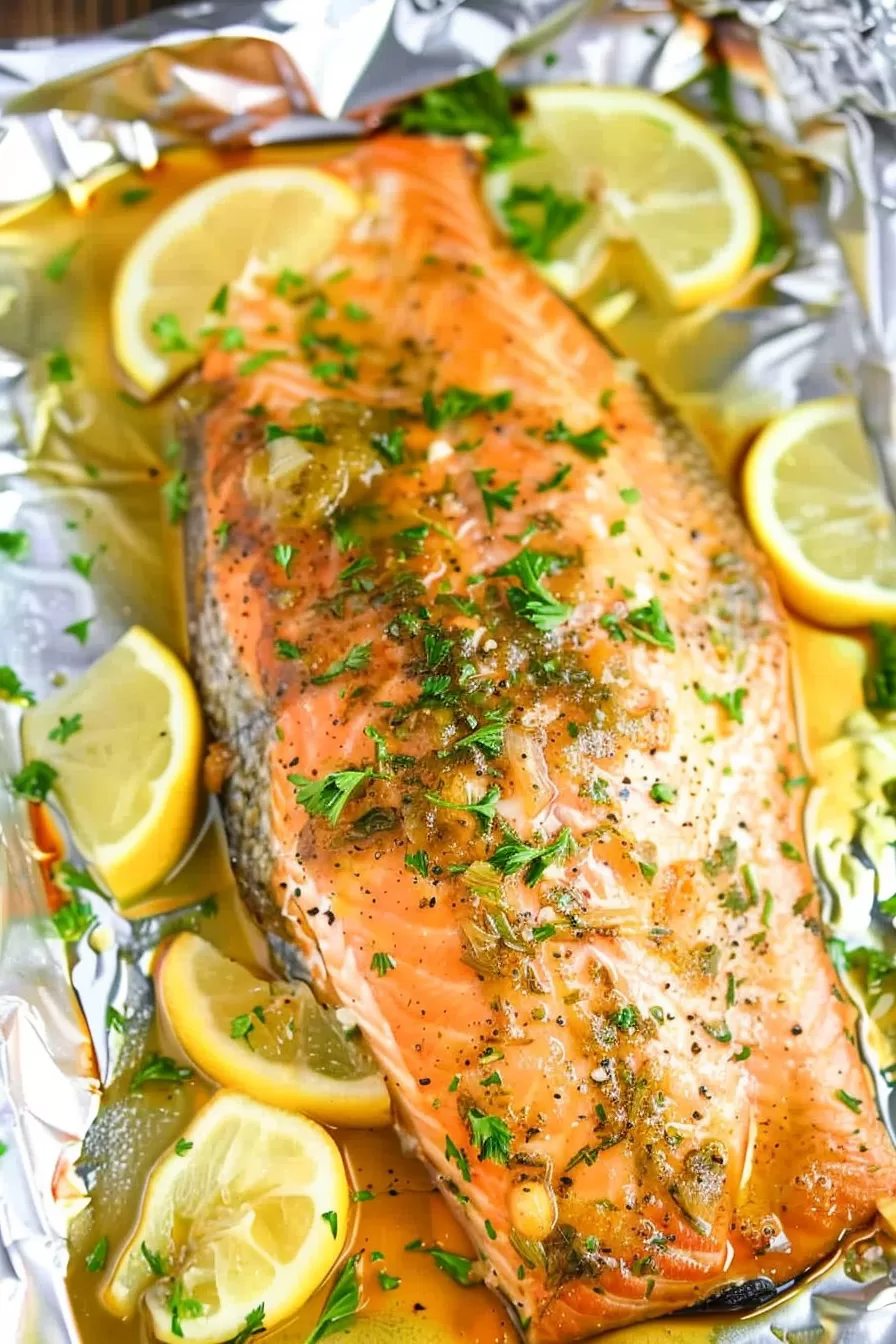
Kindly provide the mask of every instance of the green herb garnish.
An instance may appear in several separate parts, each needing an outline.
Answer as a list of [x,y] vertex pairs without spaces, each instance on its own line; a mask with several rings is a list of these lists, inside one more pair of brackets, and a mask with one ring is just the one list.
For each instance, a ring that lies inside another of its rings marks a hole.
[[190,487],[186,471],[181,471],[166,482],[161,488],[161,494],[167,508],[168,519],[171,524],[177,524],[185,517],[189,510],[190,500]]
[[545,432],[545,439],[550,442],[565,442],[593,461],[599,460],[607,456],[607,444],[614,442],[613,438],[602,425],[597,425],[590,430],[579,433],[573,433],[562,420],[557,420],[552,427]]
[[730,719],[740,724],[744,723],[742,705],[748,694],[747,688],[738,688],[732,692],[720,693],[708,692],[698,684],[695,684],[695,690],[701,702],[708,705],[714,703],[724,710]]
[[12,792],[18,797],[37,803],[44,802],[57,777],[58,772],[49,764],[40,760],[33,760],[24,766],[11,780]]
[[371,643],[354,645],[344,657],[333,661],[325,672],[311,678],[312,684],[319,685],[329,683],[347,671],[357,671],[366,668],[370,662],[372,647]]
[[151,323],[150,330],[156,340],[161,353],[191,352],[195,349],[186,338],[182,330],[179,318],[174,313],[162,313]]
[[174,1059],[152,1052],[133,1074],[128,1088],[132,1092],[137,1090],[144,1084],[150,1082],[170,1082],[181,1083],[193,1076],[193,1068],[178,1065]]
[[88,1271],[94,1273],[102,1271],[106,1265],[109,1247],[109,1236],[102,1236],[85,1258],[85,1264]]
[[496,576],[517,577],[521,586],[508,588],[507,593],[508,602],[516,614],[531,622],[542,634],[551,631],[568,620],[574,611],[574,607],[555,598],[543,585],[541,580],[544,575],[552,573],[564,563],[558,557],[526,549],[495,571]]
[[514,500],[519,490],[519,482],[513,481],[497,489],[490,488],[495,472],[494,467],[482,470],[477,470],[473,472],[474,479],[480,491],[489,525],[494,523],[495,510],[499,508],[508,511],[512,509]]
[[430,390],[423,394],[423,415],[428,428],[438,429],[445,423],[462,419],[476,413],[483,412],[487,413],[504,411],[512,405],[513,391],[506,390],[490,395],[485,395],[457,386],[450,386],[437,401]]
[[361,1253],[357,1253],[348,1259],[339,1274],[328,1296],[316,1325],[307,1339],[305,1344],[318,1344],[319,1341],[343,1328],[345,1322],[357,1312],[360,1304],[360,1288],[356,1269]]
[[36,701],[34,693],[25,687],[13,669],[7,665],[1,665],[0,670],[0,699],[23,705],[34,705]]
[[29,537],[23,530],[7,531],[0,530],[0,554],[11,560],[17,561],[23,558],[27,554],[29,547]]
[[486,1114],[474,1107],[467,1112],[466,1119],[470,1127],[471,1139],[478,1151],[480,1161],[490,1160],[505,1166],[509,1159],[512,1134],[505,1121],[499,1117]]
[[384,778],[371,769],[335,771],[318,781],[296,774],[288,774],[288,779],[295,787],[296,802],[304,806],[312,816],[321,815],[334,825],[338,822],[344,808],[352,794],[370,778]]
[[68,272],[74,257],[81,245],[80,241],[76,241],[56,254],[46,265],[44,269],[44,274],[47,279],[57,283],[62,281]]
[[384,977],[390,970],[395,969],[397,963],[393,957],[388,953],[384,952],[377,952],[373,954],[371,962],[371,968],[380,977]]
[[517,183],[500,203],[500,208],[505,220],[511,245],[534,260],[544,262],[550,259],[554,243],[578,221],[585,209],[585,202],[574,197],[558,193],[549,183],[538,187]]
[[506,838],[490,858],[489,863],[501,873],[508,876],[523,870],[523,879],[527,886],[535,886],[552,862],[560,862],[575,853],[575,841],[568,827],[564,827],[552,841],[541,847],[530,846],[515,838]]
[[497,804],[500,800],[501,794],[497,786],[490,786],[484,795],[477,802],[457,803],[447,801],[432,793],[427,792],[425,797],[436,805],[443,808],[466,811],[477,817],[484,830],[488,830],[492,824],[496,814]]

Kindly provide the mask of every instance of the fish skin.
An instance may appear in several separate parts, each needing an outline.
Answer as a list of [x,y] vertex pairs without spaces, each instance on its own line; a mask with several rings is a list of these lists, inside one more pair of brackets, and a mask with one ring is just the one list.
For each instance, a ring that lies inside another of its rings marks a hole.
[[[363,342],[356,378],[327,389],[299,355],[239,377],[237,357],[213,351],[204,368],[216,401],[198,426],[188,544],[193,658],[212,728],[237,762],[222,798],[237,875],[255,916],[295,939],[321,992],[354,1012],[390,1084],[398,1125],[412,1137],[530,1341],[569,1341],[693,1305],[751,1279],[783,1284],[827,1255],[844,1231],[869,1221],[878,1198],[896,1193],[896,1158],[877,1114],[872,1081],[854,1045],[855,1019],[824,949],[801,829],[803,799],[783,779],[800,775],[784,615],[768,568],[700,448],[663,405],[495,235],[480,206],[471,164],[456,145],[383,136],[331,165],[363,193],[366,208],[327,269],[353,272],[323,288],[371,313],[366,333],[334,316],[326,327]],[[368,407],[405,425],[415,473],[371,465],[364,489],[396,532],[423,517],[433,524],[418,554],[401,559],[378,522],[372,533],[374,588],[332,606],[342,569],[364,546],[340,554],[329,525],[290,525],[250,496],[245,465],[264,451],[257,405],[278,425],[323,396],[325,417],[336,403]],[[571,828],[577,849],[532,887],[512,875],[503,885],[521,958],[499,943],[499,975],[476,972],[464,923],[484,919],[483,903],[447,865],[494,854],[499,832],[425,798],[481,798],[493,781],[502,789],[498,816],[534,844]],[[424,602],[494,684],[477,710],[511,706],[503,754],[452,753],[453,712],[423,708],[390,725],[422,690],[421,638],[385,627]],[[519,537],[534,514],[542,517],[532,548],[563,553],[572,562],[543,583],[574,612],[546,637],[510,611],[506,580],[466,587],[464,575],[490,575],[520,551]],[[363,781],[335,825],[299,805],[289,776],[377,767],[369,725],[415,763]],[[303,310],[268,295],[241,299],[227,319],[242,326],[248,350],[295,348]],[[514,394],[510,409],[433,431],[419,417],[422,393],[454,386]],[[539,1249],[511,1239],[510,1191],[533,1174],[545,1178],[557,1219]],[[625,617],[656,596],[676,645],[673,650],[637,639]],[[596,463],[544,432],[561,419],[578,434],[601,422],[613,439]],[[479,1156],[471,1111],[503,1119],[510,1129],[508,1163]],[[517,480],[517,493],[489,524],[472,472],[491,469],[494,488]],[[559,653],[584,681],[531,683],[526,667]],[[369,667],[321,682],[335,659],[369,641]],[[532,944],[531,929],[564,920],[559,886],[585,930],[567,929]],[[492,625],[439,600],[445,580],[454,596],[482,596]],[[397,574],[412,572],[425,589],[413,602],[381,596]],[[708,696],[742,689],[741,724]],[[359,819],[379,812],[393,827],[351,834]],[[289,576],[271,557],[276,543],[294,545]],[[468,453],[432,447],[463,436],[483,442]],[[277,660],[274,639],[294,641],[303,658]],[[422,847],[431,855],[427,877],[403,861]],[[582,794],[598,775],[607,782],[608,804]],[[559,465],[570,469],[560,488],[539,491]],[[650,796],[657,782],[676,790],[668,803]],[[641,499],[626,505],[619,491],[636,487]],[[396,963],[378,973],[377,952]]]

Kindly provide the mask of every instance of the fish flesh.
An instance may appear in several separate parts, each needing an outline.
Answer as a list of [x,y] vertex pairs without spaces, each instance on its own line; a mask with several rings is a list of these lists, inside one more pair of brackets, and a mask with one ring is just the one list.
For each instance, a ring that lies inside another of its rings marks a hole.
[[481,203],[474,166],[459,144],[384,135],[326,166],[355,186],[364,205],[332,257],[313,274],[232,286],[227,319],[242,335],[210,351],[202,373],[209,406],[197,417],[188,543],[193,655],[212,730],[232,755],[223,801],[236,872],[254,914],[298,944],[320,993],[352,1014],[389,1082],[395,1115],[477,1247],[484,1273],[532,1341],[568,1341],[705,1302],[768,1293],[816,1263],[896,1189],[896,1164],[855,1039],[856,1019],[827,954],[801,828],[806,779],[796,737],[785,618],[769,570],[703,452],[640,380],[498,235]]

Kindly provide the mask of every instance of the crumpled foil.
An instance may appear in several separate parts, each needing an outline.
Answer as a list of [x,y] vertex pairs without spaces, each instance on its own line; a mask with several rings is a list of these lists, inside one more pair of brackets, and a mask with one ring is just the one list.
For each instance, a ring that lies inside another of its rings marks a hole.
[[[93,38],[0,47],[0,221],[20,225],[33,202],[61,187],[77,210],[123,163],[150,170],[168,145],[193,139],[227,147],[362,135],[403,95],[500,62],[515,83],[567,80],[631,84],[679,95],[735,128],[748,127],[768,156],[755,170],[766,200],[785,225],[785,237],[762,290],[669,323],[661,336],[665,363],[649,368],[660,389],[707,438],[724,464],[762,419],[803,399],[856,390],[891,495],[896,497],[896,60],[896,11],[883,0],[693,0],[688,13],[656,0],[633,0],[615,7],[545,0],[205,0],[154,14]],[[104,1027],[108,1004],[146,1001],[139,956],[154,936],[148,921],[124,921],[100,897],[86,892],[98,923],[74,945],[71,977],[65,946],[54,934],[27,810],[0,787],[0,1143],[0,1336],[4,1344],[77,1344],[79,1336],[65,1289],[66,1229],[88,1196],[75,1162],[99,1102],[99,1083],[114,1068]],[[0,351],[0,530],[27,521],[33,549],[27,563],[0,562],[1,653],[40,696],[56,676],[77,674],[145,610],[146,591],[160,582],[162,560],[143,554],[95,608],[87,586],[72,573],[51,523],[54,497],[78,475],[67,437],[98,413],[89,395],[48,406],[34,393],[28,367],[47,342],[34,332],[32,345]],[[891,1344],[896,1337],[896,1262],[875,1248],[860,1277],[836,1267],[772,1310],[715,1328],[718,1344],[758,1344],[774,1335],[793,1344]],[[598,304],[591,317],[619,349],[640,358],[636,301],[623,293]],[[19,711],[0,700],[0,769],[17,769]],[[0,294],[29,282],[20,255],[0,230]],[[119,471],[111,488],[127,492],[157,459],[128,424],[134,471]],[[73,612],[94,618],[89,653],[57,633]],[[788,195],[781,163],[818,177],[822,191]],[[49,439],[56,445],[50,472],[28,471],[28,455]],[[722,85],[701,79],[720,56],[732,77]]]

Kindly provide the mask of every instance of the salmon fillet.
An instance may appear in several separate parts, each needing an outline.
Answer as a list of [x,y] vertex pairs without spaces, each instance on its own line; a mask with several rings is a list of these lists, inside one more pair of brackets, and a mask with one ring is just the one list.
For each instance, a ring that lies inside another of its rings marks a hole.
[[383,136],[330,165],[361,192],[365,211],[319,274],[231,294],[229,315],[246,348],[209,354],[189,535],[195,661],[211,723],[236,762],[223,799],[237,873],[255,913],[296,941],[321,992],[354,1015],[389,1082],[397,1116],[487,1264],[486,1275],[532,1341],[567,1341],[722,1296],[760,1298],[815,1263],[896,1188],[896,1165],[855,1040],[855,1018],[827,957],[801,831],[804,785],[795,728],[784,616],[772,582],[729,497],[688,435],[490,226],[465,151],[454,145]]

